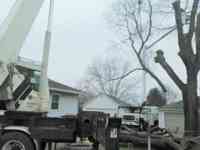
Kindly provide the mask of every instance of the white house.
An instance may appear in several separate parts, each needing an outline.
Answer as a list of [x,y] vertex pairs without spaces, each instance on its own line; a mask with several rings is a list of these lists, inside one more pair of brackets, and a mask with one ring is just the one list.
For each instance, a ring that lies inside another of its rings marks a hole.
[[70,115],[76,115],[79,111],[79,97],[80,91],[78,90],[63,84],[57,82],[52,80],[49,80],[50,98],[49,107],[49,111],[48,115],[51,116],[55,116]]
[[[57,82],[52,80],[49,80],[49,87],[50,95],[48,111],[48,116],[51,117],[57,117],[65,115],[76,115],[79,111],[80,106],[79,103],[79,96],[81,92],[81,91],[68,86]],[[40,102],[34,102],[40,100],[38,96],[38,92],[33,90],[32,90],[28,97],[24,100],[19,101],[20,103],[18,110],[21,111],[34,111],[38,109],[38,103]]]
[[177,136],[178,136],[182,137],[184,134],[184,119],[183,102],[181,101],[177,102],[175,102],[167,105],[160,108],[159,117],[159,125],[161,128],[165,128],[172,132],[173,133]]
[[118,107],[121,106],[129,106],[131,105],[114,97],[102,94],[103,95],[99,95],[86,102],[87,103],[83,104],[82,109],[85,111],[96,111],[108,113],[112,116],[113,116],[118,113]]

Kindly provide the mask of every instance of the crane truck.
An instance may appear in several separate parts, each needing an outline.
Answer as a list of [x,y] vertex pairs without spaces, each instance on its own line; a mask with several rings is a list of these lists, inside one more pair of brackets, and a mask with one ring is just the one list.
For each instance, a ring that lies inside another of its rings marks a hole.
[[[36,65],[30,61],[25,61],[19,57],[19,53],[26,38],[45,0],[16,0],[8,15],[0,27],[0,150],[44,150],[48,142],[49,143],[56,142],[75,143],[77,137],[87,137],[93,144],[94,149],[98,149],[98,145],[101,144],[107,150],[117,150],[118,136],[118,129],[120,125],[120,119],[112,118],[107,114],[98,112],[81,112],[75,116],[68,116],[57,118],[51,118],[47,116],[48,109],[49,95],[47,71],[49,54],[51,39],[51,33],[53,13],[53,8],[54,4],[53,0],[50,1],[50,9],[47,30],[45,36],[42,61],[40,65]],[[21,106],[24,101],[27,101],[26,105],[26,109]]]

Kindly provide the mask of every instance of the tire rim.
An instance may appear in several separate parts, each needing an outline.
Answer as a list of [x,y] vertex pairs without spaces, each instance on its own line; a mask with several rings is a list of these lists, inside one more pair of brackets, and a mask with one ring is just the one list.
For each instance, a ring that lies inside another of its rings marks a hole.
[[12,140],[7,142],[3,145],[2,150],[26,150],[24,144],[21,142],[16,140]]

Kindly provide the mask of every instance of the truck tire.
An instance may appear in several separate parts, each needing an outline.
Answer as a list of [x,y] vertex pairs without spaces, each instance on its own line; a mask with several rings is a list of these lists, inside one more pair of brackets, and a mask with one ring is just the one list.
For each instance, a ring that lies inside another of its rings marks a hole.
[[0,150],[35,150],[34,145],[31,139],[25,134],[18,132],[8,132],[10,133],[6,133],[1,137],[0,144]]

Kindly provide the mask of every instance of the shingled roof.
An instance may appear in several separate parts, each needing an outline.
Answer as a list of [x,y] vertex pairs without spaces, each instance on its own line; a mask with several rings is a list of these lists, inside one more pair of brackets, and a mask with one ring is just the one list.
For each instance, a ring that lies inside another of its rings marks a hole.
[[71,87],[55,81],[50,79],[49,80],[49,87],[50,91],[54,91],[63,93],[70,94],[79,95],[81,91],[77,89]]

